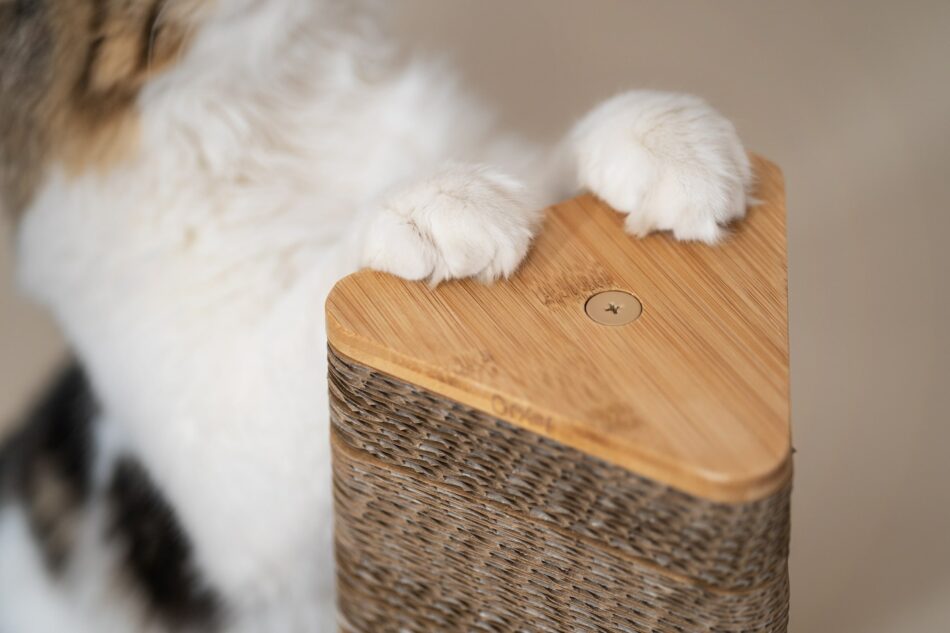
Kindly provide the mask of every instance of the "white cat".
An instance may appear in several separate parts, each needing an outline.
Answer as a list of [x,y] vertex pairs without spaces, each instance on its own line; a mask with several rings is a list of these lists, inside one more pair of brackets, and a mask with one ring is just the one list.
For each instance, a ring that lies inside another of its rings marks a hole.
[[3,454],[0,508],[0,632],[9,633],[76,631],[333,631],[334,625],[331,504],[323,302],[334,281],[363,266],[432,282],[472,276],[487,282],[513,274],[530,246],[543,206],[585,187],[625,214],[633,235],[668,229],[679,239],[716,242],[725,224],[743,215],[751,179],[750,163],[732,125],[697,97],[634,91],[611,99],[583,118],[558,148],[537,148],[495,130],[484,107],[463,91],[447,69],[424,61],[399,64],[373,19],[378,6],[355,0],[0,0],[0,179],[6,203],[18,216],[18,280],[57,317],[85,372],[71,371]]

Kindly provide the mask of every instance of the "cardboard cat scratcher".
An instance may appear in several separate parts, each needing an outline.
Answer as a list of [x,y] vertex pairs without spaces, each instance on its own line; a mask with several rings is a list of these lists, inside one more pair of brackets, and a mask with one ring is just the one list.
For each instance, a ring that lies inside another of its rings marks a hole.
[[528,259],[513,279],[489,286],[472,281],[446,283],[435,289],[369,271],[355,274],[338,283],[327,302],[340,616],[343,631],[497,631],[774,632],[787,630],[789,506],[792,467],[789,416],[785,213],[782,175],[773,164],[756,159],[760,201],[720,247],[678,243],[661,234],[638,241],[623,232],[623,217],[588,195],[554,206]]

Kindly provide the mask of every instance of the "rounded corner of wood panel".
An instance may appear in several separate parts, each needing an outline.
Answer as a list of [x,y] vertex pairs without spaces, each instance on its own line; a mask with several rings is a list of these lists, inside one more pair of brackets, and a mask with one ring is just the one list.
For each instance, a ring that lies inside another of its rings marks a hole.
[[357,336],[341,323],[347,308],[340,304],[345,301],[344,297],[348,294],[353,286],[357,283],[357,279],[363,275],[366,271],[359,271],[345,276],[335,283],[328,294],[324,304],[325,327],[328,343],[335,347],[348,347],[347,342]]
[[788,489],[792,482],[793,474],[793,455],[790,447],[788,452],[772,466],[759,473],[755,473],[744,477],[731,477],[726,481],[722,481],[716,492],[708,496],[714,501],[729,504],[746,504],[764,500],[783,493]]

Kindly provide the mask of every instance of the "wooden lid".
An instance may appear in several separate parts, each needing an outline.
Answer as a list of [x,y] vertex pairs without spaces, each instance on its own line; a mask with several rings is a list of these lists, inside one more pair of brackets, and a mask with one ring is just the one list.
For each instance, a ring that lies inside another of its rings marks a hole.
[[[787,484],[791,474],[788,379],[787,284],[784,182],[777,166],[756,158],[760,201],[720,247],[678,243],[663,234],[638,240],[623,232],[623,218],[589,195],[552,207],[527,261],[512,279],[489,286],[470,280],[445,283],[435,288],[364,270],[339,281],[327,301],[328,341],[338,352],[354,360],[686,492],[719,502],[745,502],[767,496]],[[599,325],[584,312],[590,296],[609,290],[629,291],[643,303],[640,319],[623,326]]]

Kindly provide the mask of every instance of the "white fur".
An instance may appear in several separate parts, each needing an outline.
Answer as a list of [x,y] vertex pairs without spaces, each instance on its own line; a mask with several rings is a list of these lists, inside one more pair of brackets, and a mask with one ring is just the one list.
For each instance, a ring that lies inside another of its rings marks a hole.
[[387,197],[382,207],[370,221],[363,247],[363,261],[367,266],[412,280],[429,279],[433,282],[473,276],[488,281],[512,274],[526,254],[540,213],[524,184],[488,167],[473,165],[448,165],[430,177],[421,179]]
[[[331,631],[333,625],[330,485],[323,302],[334,280],[364,264],[412,279],[440,280],[473,275],[487,281],[511,274],[526,252],[542,206],[559,194],[549,164],[564,164],[510,137],[496,136],[484,109],[461,91],[449,72],[428,62],[389,65],[386,47],[364,33],[363,15],[335,0],[223,0],[184,60],[145,89],[141,97],[142,141],[137,154],[116,170],[73,177],[55,169],[19,228],[19,272],[22,285],[50,307],[84,361],[108,413],[117,444],[139,456],[178,513],[207,579],[232,605],[231,631]],[[722,235],[720,225],[743,214],[749,164],[731,125],[695,97],[631,92],[606,103],[583,120],[568,144],[577,160],[577,181],[627,214],[630,231],[672,230],[680,238],[714,241]],[[85,561],[85,583],[114,583],[104,571]],[[19,541],[18,525],[4,525],[0,537]],[[11,627],[10,633],[52,630],[37,625]],[[20,558],[13,565],[34,567],[34,562]],[[18,577],[44,582],[32,571]]]
[[33,631],[44,633],[69,630],[75,608],[69,604],[70,596],[61,590],[45,573],[45,566],[36,548],[26,518],[19,507],[0,505],[0,596],[0,629],[8,631]]
[[572,138],[576,152],[580,184],[596,193],[617,210],[628,214],[626,225],[629,232],[642,237],[654,231],[671,231],[679,239],[716,243],[723,235],[723,225],[745,215],[747,193],[752,181],[750,162],[732,124],[698,97],[650,91],[633,91],[608,100],[590,113],[575,129]]

